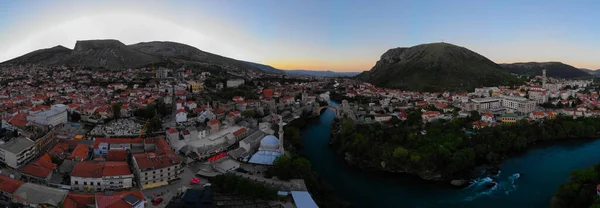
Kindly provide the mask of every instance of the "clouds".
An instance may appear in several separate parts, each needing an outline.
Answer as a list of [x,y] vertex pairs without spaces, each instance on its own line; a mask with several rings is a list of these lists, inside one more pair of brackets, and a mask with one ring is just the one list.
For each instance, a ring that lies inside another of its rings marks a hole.
[[[77,40],[98,39],[116,39],[121,41],[126,44],[131,44],[148,41],[172,41],[187,44],[209,52],[245,60],[256,60],[257,57],[243,48],[228,44],[232,42],[218,37],[210,36],[203,32],[190,27],[186,27],[157,17],[153,17],[145,14],[127,13],[104,13],[93,15],[80,17],[50,26],[46,25],[37,26],[44,29],[32,32],[29,35],[21,36],[10,42],[2,41],[2,45],[6,46],[0,53],[0,60],[5,60],[19,56],[37,49],[52,47],[58,45],[62,45],[69,48],[73,48]],[[220,28],[210,28],[217,31]]]

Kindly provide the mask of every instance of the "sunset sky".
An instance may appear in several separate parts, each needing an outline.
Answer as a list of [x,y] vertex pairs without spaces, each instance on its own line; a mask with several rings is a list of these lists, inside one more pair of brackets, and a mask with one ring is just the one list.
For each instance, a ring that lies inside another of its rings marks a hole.
[[414,46],[419,44],[444,41],[468,48],[485,56],[498,63],[532,61],[559,61],[581,68],[600,69],[600,1],[544,1],[522,0],[483,1],[479,0],[434,1],[422,0],[417,1],[301,0],[237,0],[215,1],[117,1],[0,1],[0,62],[25,54],[34,50],[59,45],[73,48],[76,40],[95,39],[117,39],[127,44],[149,41],[173,41],[187,44],[203,50],[237,59],[267,64],[283,69],[299,69],[345,71],[358,71],[369,70],[384,52],[390,48]]

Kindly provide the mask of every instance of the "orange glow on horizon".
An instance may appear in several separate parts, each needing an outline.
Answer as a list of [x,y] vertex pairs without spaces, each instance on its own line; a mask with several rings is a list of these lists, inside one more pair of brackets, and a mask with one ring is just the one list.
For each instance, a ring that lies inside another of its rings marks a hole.
[[278,69],[287,70],[306,70],[325,71],[350,72],[356,72],[367,71],[371,69],[374,65],[373,61],[369,60],[334,60],[330,61],[316,60],[279,60],[275,61],[266,61],[265,64],[269,65]]

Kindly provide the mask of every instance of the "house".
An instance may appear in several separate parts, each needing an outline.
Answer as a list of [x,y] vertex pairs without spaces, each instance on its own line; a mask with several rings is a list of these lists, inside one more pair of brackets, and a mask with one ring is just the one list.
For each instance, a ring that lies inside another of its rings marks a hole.
[[235,102],[242,101],[244,101],[244,98],[241,96],[234,96],[232,100]]
[[12,198],[12,194],[25,182],[15,179],[14,179],[8,176],[0,174],[0,192],[4,197],[9,199]]
[[490,126],[489,125],[487,122],[481,121],[474,121],[476,122],[472,122],[473,129],[478,129],[486,127]]
[[192,109],[197,108],[197,103],[196,103],[192,101],[188,101],[186,104],[186,106],[188,109]]
[[133,191],[115,192],[109,194],[107,193],[95,193],[95,207],[100,208],[140,208],[144,208],[145,198],[142,192],[138,190]]
[[88,146],[83,144],[78,144],[72,152],[69,158],[70,160],[81,161],[86,160],[88,157],[89,150],[90,150]]
[[25,181],[43,184],[47,184],[50,179],[53,172],[57,167],[57,165],[53,163],[49,154],[45,154],[34,162],[28,164],[22,168],[20,170],[22,174],[21,178]]
[[207,123],[213,133],[216,132],[218,132],[220,128],[220,124],[219,120],[214,119],[212,120],[211,120]]
[[240,111],[234,111],[230,113],[229,113],[227,117],[228,121],[232,123],[234,123],[238,120],[237,119],[241,118],[241,114]]
[[181,109],[176,112],[176,122],[180,123],[182,122],[186,122],[187,120],[187,111],[183,109]]
[[386,114],[378,114],[380,115],[375,115],[375,121],[378,122],[382,122],[389,121],[392,117],[392,115]]
[[490,123],[494,122],[494,115],[490,113],[484,113],[483,115],[482,113],[481,120],[481,121]]
[[441,114],[439,111],[426,111],[422,113],[422,116],[423,122],[429,122],[434,120],[439,119],[439,118]]
[[529,115],[529,119],[530,118],[534,120],[542,119],[542,118],[546,117],[545,113],[543,112],[537,111],[533,111],[535,112],[531,112]]

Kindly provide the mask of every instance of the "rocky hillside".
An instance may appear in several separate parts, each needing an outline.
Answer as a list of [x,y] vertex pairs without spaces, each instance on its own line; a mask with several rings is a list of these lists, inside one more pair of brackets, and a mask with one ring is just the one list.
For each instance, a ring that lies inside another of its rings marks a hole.
[[117,40],[85,40],[77,42],[73,50],[60,46],[35,51],[5,62],[0,65],[42,64],[43,65],[64,65],[94,68],[102,68],[112,70],[118,70],[126,68],[131,68],[147,66],[153,63],[172,63],[207,64],[222,69],[257,70],[262,70],[253,63],[240,61],[233,59],[202,51],[191,46],[179,43],[171,42],[146,42],[130,45],[126,45]]
[[500,66],[485,57],[478,54],[466,48],[446,43],[432,43],[419,45],[407,48],[403,47],[391,49],[384,53],[371,70],[357,75],[357,79],[372,83],[378,86],[409,90],[426,91],[465,90],[472,89],[476,87],[506,85],[513,84],[518,82],[516,78],[503,70]]
[[586,77],[591,75],[588,72],[566,64],[559,62],[528,62],[526,63],[499,64],[507,71],[511,73],[530,76],[542,75],[542,70],[546,68],[546,73],[548,77],[563,78],[569,78]]
[[60,45],[50,48],[37,50],[24,55],[13,59],[3,63],[4,64],[8,64],[8,63],[17,65],[33,63],[33,64],[37,64],[50,65],[57,64],[65,62],[70,55],[72,50]]

